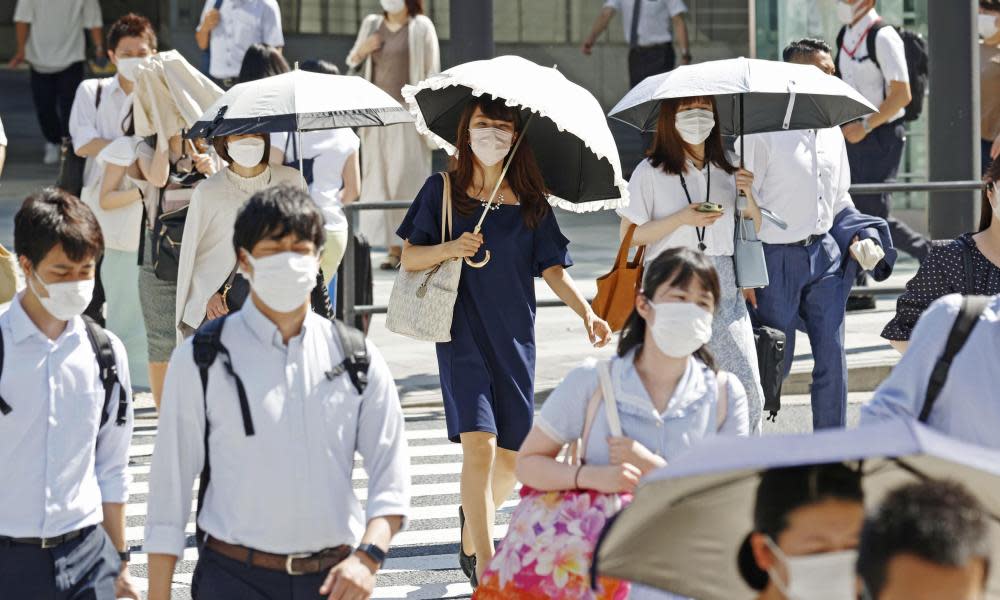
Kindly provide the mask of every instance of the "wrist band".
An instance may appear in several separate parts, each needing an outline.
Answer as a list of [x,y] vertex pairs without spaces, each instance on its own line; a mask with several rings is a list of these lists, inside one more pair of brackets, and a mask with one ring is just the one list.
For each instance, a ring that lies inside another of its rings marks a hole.
[[574,489],[579,489],[578,478],[581,471],[584,466],[582,463],[581,465],[579,465],[575,473],[574,478]]

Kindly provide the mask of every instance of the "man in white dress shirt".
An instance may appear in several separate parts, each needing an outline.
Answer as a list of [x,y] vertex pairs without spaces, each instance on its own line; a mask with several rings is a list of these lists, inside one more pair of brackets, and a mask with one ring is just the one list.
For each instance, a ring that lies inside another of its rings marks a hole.
[[[838,17],[845,25],[838,37],[842,44],[836,49],[835,64],[837,74],[879,108],[878,112],[843,126],[853,183],[885,183],[896,179],[905,141],[904,117],[906,108],[912,99],[904,44],[898,32],[883,22],[875,9],[876,0],[835,0]],[[891,193],[858,195],[853,198],[859,212],[885,219],[889,225],[894,245],[922,262],[930,250],[929,240],[890,216]],[[874,298],[869,296],[852,303],[852,308],[874,308]],[[864,274],[859,277],[859,284],[866,280]],[[875,56],[870,55],[869,48],[875,49]]]
[[[309,295],[316,281],[324,235],[322,214],[305,191],[284,184],[254,194],[236,218],[234,240],[241,268],[251,282],[251,296],[240,311],[208,323],[176,349],[168,370],[151,473],[145,548],[150,554],[150,600],[168,600],[176,560],[184,553],[195,477],[201,470],[197,524],[202,532],[199,560],[192,583],[193,598],[219,600],[368,599],[392,536],[403,526],[409,509],[409,474],[402,414],[394,382],[378,350],[359,335],[310,311]],[[356,451],[362,458],[369,484],[366,504],[363,510],[351,483]],[[210,462],[212,479],[208,483],[204,469]],[[206,349],[216,358],[205,359]]]
[[[837,214],[853,205],[849,192],[851,172],[843,135],[839,128],[815,130],[782,131],[744,136],[744,157],[746,168],[754,173],[754,195],[760,205],[781,217],[789,225],[784,231],[767,219],[763,219],[759,237],[764,243],[770,284],[751,295],[759,323],[784,331],[787,337],[784,372],[786,378],[790,370],[797,327],[801,317],[809,338],[815,363],[811,391],[814,428],[843,427],[846,421],[847,381],[844,336],[845,305],[838,301],[842,296],[842,253],[830,230]],[[821,40],[805,39],[791,43],[784,51],[783,58],[789,62],[814,65],[830,75],[834,67],[829,46]]]
[[196,32],[196,42],[201,50],[210,50],[209,73],[221,86],[227,89],[235,84],[247,49],[254,44],[263,43],[281,50],[284,45],[280,8],[276,0],[206,0]]
[[127,356],[118,338],[80,318],[92,292],[96,259],[104,246],[95,216],[79,199],[54,188],[48,188],[26,199],[14,220],[15,249],[28,286],[0,318],[3,354],[0,363],[4,368],[0,390],[0,531],[0,597],[15,599],[85,599],[140,598],[128,578],[124,507],[128,496],[128,450],[133,426]]
[[687,8],[682,0],[606,0],[603,9],[594,22],[592,30],[583,43],[582,54],[590,55],[597,38],[603,33],[616,13],[621,13],[626,41],[629,46],[628,62],[630,87],[634,87],[648,76],[667,72],[675,68],[676,54],[672,43],[676,40],[681,57],[681,64],[691,64],[688,34],[684,18]]

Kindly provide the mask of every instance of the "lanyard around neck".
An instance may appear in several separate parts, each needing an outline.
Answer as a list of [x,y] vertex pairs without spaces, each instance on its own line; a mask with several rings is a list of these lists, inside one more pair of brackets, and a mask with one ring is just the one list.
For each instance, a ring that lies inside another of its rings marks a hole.
[[[696,234],[699,242],[698,247],[700,251],[704,252],[708,246],[704,243],[706,227],[696,227]],[[705,202],[709,202],[711,182],[710,181],[710,163],[706,159],[705,164],[706,174],[705,172],[706,188]],[[686,197],[688,204],[692,204],[692,201],[683,173],[679,173],[680,181]]]
[[846,48],[846,46],[841,46],[842,50],[847,54],[849,58],[853,60],[859,48],[866,40],[872,29],[879,23],[880,19],[875,19],[865,30],[858,41],[851,49]]

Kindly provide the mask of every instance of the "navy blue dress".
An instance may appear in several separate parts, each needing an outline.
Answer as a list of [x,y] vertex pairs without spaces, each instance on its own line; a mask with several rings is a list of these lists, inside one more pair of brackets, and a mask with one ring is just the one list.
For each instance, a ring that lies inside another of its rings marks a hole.
[[[526,227],[518,205],[503,205],[486,216],[481,233],[484,238],[483,248],[491,251],[491,260],[480,270],[463,263],[451,332],[452,341],[436,346],[449,439],[459,443],[460,433],[480,431],[495,433],[499,447],[516,452],[531,429],[534,411],[535,338],[534,323],[536,308],[534,279],[550,266],[572,266],[567,248],[570,241],[561,233],[552,209],[534,230]],[[398,236],[414,245],[435,245],[441,243],[440,232],[443,185],[442,177],[436,174],[428,178],[396,232]],[[452,238],[473,230],[481,214],[481,208],[466,218],[454,211]],[[482,250],[474,260],[482,260]]]

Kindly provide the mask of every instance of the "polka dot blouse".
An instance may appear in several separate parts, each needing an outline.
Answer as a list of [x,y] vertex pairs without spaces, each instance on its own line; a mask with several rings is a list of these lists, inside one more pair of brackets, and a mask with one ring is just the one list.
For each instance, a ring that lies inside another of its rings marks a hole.
[[[938,298],[953,293],[981,295],[1000,295],[1000,268],[984,256],[976,246],[971,233],[967,233],[954,240],[937,244],[920,266],[915,276],[907,283],[905,292],[898,298],[896,315],[883,329],[881,336],[887,340],[908,341],[913,329],[922,313]],[[971,249],[973,270],[973,283],[970,291],[963,258],[963,248],[966,244]]]

